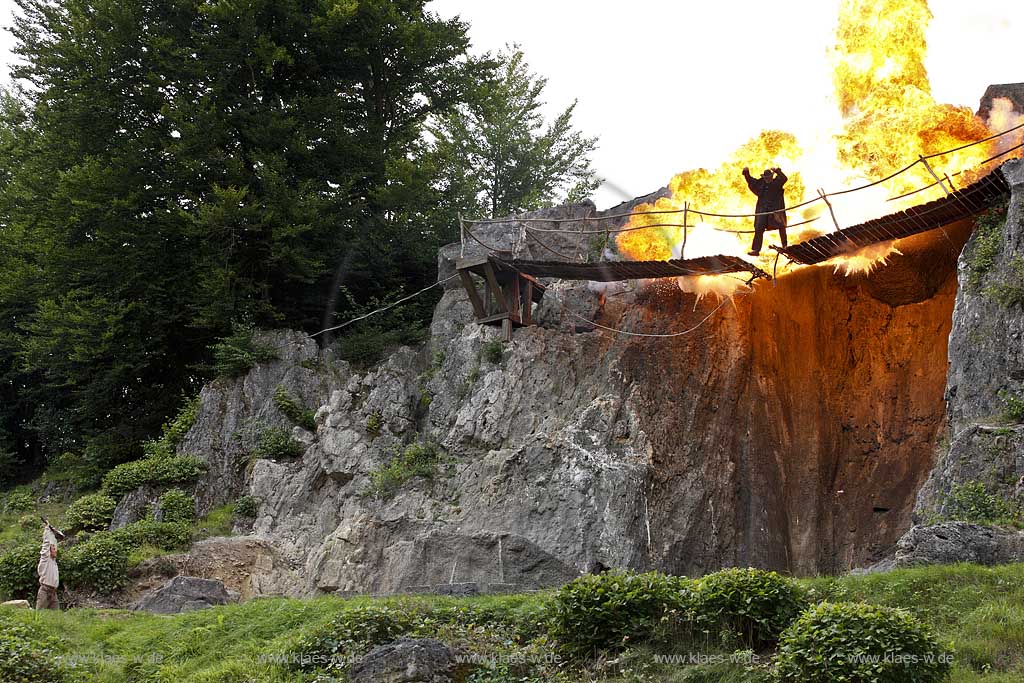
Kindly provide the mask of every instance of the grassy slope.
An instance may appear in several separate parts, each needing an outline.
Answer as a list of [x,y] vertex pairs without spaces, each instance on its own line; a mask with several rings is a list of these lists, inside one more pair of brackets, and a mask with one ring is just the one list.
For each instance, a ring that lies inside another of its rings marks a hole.
[[[14,618],[31,622],[48,634],[60,638],[65,653],[93,659],[94,681],[152,680],[197,683],[258,681],[262,683],[309,681],[272,663],[261,663],[259,657],[281,653],[302,634],[343,611],[373,602],[409,603],[426,602],[433,606],[472,604],[526,610],[549,597],[549,592],[524,596],[484,597],[465,600],[431,597],[341,599],[329,597],[307,600],[266,599],[174,617],[107,611],[76,610],[63,613],[13,612]],[[1005,683],[1024,680],[1024,564],[987,569],[967,565],[915,569],[862,577],[810,579],[803,582],[819,599],[860,600],[908,609],[934,628],[941,640],[953,643],[957,660],[953,683]],[[719,683],[766,680],[763,673],[732,665],[687,667],[653,664],[651,653],[639,650],[621,659],[631,673],[607,675],[609,681],[702,681]],[[145,661],[155,655],[163,659],[161,666],[131,664],[132,659]]]

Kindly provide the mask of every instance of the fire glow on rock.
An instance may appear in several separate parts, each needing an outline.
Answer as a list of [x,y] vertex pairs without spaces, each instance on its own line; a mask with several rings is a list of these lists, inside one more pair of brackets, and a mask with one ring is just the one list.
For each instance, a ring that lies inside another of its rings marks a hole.
[[[764,168],[781,167],[789,177],[785,193],[787,206],[795,206],[818,197],[818,187],[832,192],[868,184],[909,165],[924,156],[982,140],[994,132],[969,109],[934,102],[924,64],[926,49],[925,30],[932,16],[926,0],[842,0],[836,35],[836,45],[829,51],[840,123],[817,131],[801,131],[801,137],[782,131],[765,131],[739,148],[716,170],[697,169],[677,174],[670,182],[671,197],[636,207],[626,227],[658,226],[619,233],[615,242],[621,255],[633,260],[661,260],[680,257],[684,241],[683,214],[642,215],[642,212],[689,209],[683,258],[724,254],[746,257],[752,235],[752,218],[715,218],[691,213],[752,214],[754,202],[740,171],[746,166],[757,177]],[[925,164],[918,164],[909,171],[873,187],[829,199],[843,228],[943,196],[943,188],[936,186],[896,201],[891,199],[936,182]],[[933,158],[929,162],[938,175],[961,173],[955,181],[959,188],[990,169],[978,167],[998,150],[998,140]],[[824,201],[817,202],[789,211],[789,224],[814,221],[788,230],[790,244],[836,230]],[[846,273],[868,272],[896,252],[893,242],[832,260],[829,265]],[[681,277],[679,284],[686,291],[727,295],[744,286],[739,279],[713,275],[697,283]],[[756,263],[769,270],[776,253],[766,247]],[[765,246],[779,245],[778,232],[767,232]],[[788,270],[803,266],[791,263]]]

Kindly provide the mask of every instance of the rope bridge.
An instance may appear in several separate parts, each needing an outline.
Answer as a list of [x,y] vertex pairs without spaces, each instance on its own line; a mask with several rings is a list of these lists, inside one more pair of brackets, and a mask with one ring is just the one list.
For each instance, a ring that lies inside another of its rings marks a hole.
[[[509,219],[460,220],[464,254],[466,236],[475,241],[489,252],[486,256],[457,259],[456,269],[480,323],[501,323],[505,339],[510,341],[512,326],[531,325],[533,304],[539,304],[546,289],[536,278],[606,282],[639,279],[749,273],[748,284],[759,278],[771,280],[771,276],[753,264],[735,256],[722,255],[660,261],[614,261],[592,262],[575,260],[544,243],[536,233],[561,233],[578,235],[577,250],[585,235],[603,235],[606,241],[613,234],[656,227],[651,225],[592,230],[536,227],[535,223],[586,223],[643,215],[683,214],[683,222],[657,224],[684,228],[684,246],[689,213],[704,217],[751,218],[761,214],[726,214],[703,212],[689,206],[688,201],[683,208],[564,219],[524,218],[510,220],[524,224],[525,230],[545,250],[564,260],[554,261],[516,259],[511,252],[498,249],[482,241],[469,226],[492,223],[507,223]],[[889,176],[856,188],[830,193],[819,190],[818,197],[786,209],[790,211],[824,200],[836,225],[837,231],[786,247],[772,247],[792,261],[807,265],[813,265],[875,245],[930,231],[973,216],[989,208],[1010,194],[1010,187],[1000,166],[967,187],[955,190],[952,179],[965,171],[939,177],[927,160],[1001,137],[1024,127],[1023,123],[988,138],[953,149],[925,156]],[[936,182],[890,200],[898,200],[939,185],[946,193],[945,197],[851,227],[840,229],[828,198],[870,188],[907,172],[919,163],[924,164]],[[982,162],[979,168],[1024,147],[1022,142]],[[483,296],[477,289],[471,273],[484,280]]]
[[1010,188],[1000,168],[967,187],[949,193],[946,197],[896,213],[786,247],[772,247],[793,261],[803,264],[812,265],[874,245],[933,230],[973,216],[989,208],[1010,193]]

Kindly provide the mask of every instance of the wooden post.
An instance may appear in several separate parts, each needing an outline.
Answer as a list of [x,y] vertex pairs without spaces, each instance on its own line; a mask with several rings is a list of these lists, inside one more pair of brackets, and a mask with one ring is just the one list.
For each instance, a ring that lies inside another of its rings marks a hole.
[[828,207],[830,213],[835,226],[837,230],[841,229],[836,218],[833,208],[826,194],[822,188],[818,188],[818,192],[819,196],[823,199]]
[[947,196],[951,194],[951,190],[944,185],[943,179],[938,176],[928,162],[924,157],[919,155],[919,160],[924,164],[926,168],[932,176],[941,187],[946,192]]
[[581,245],[586,224],[586,220],[581,220],[580,233],[578,237],[576,248],[576,257],[580,262],[584,262],[585,260],[581,251]]
[[487,314],[485,310],[484,304],[480,297],[475,285],[469,272],[465,270],[459,270],[460,279],[468,295],[475,314],[478,319],[484,318]]
[[498,305],[498,312],[509,313],[509,308],[508,303],[505,298],[505,295],[497,280],[494,270],[490,262],[484,264],[485,277],[494,299]]
[[460,257],[465,257],[465,226],[461,212],[459,212],[458,217],[460,229],[460,240],[461,244],[460,251]]
[[687,242],[688,232],[688,201],[684,201],[683,239],[683,243],[681,248],[680,259],[685,260],[685,250]]

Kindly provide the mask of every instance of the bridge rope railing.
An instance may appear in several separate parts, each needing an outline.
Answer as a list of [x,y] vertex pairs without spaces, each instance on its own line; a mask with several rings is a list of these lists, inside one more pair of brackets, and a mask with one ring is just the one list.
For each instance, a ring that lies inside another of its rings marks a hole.
[[[580,242],[585,236],[594,235],[604,236],[606,245],[611,235],[659,227],[692,228],[687,218],[690,213],[703,217],[732,219],[749,218],[772,214],[777,212],[725,213],[704,211],[691,207],[687,201],[682,209],[659,209],[613,214],[598,217],[590,216],[570,218],[512,218],[464,219],[460,216],[460,231],[464,249],[466,235],[483,245],[476,237],[471,226],[493,224],[514,223],[523,224],[525,234],[529,235],[545,250],[562,258],[572,260],[572,258],[556,250],[538,237],[537,233],[564,234],[578,235]],[[953,189],[951,178],[982,167],[991,162],[1024,147],[1024,142],[997,153],[970,169],[962,169],[956,173],[939,176],[927,161],[972,147],[990,142],[1024,128],[1024,122],[991,136],[947,150],[922,156],[906,166],[880,179],[852,188],[830,192],[819,191],[818,196],[786,208],[786,211],[793,211],[822,201],[829,205],[828,198],[846,195],[880,185],[908,172],[919,164],[924,164],[935,179],[932,183],[892,198],[886,201],[897,201],[940,185],[949,195]],[[683,223],[663,222],[644,225],[628,225],[616,228],[606,227],[596,230],[586,230],[587,223],[606,223],[613,220],[638,216],[673,215],[684,214]],[[539,226],[535,223],[560,225],[566,223],[581,223],[579,230]],[[752,234],[754,230],[735,230],[712,225],[715,230],[735,234]],[[789,224],[787,228],[798,227],[820,219],[823,213],[800,222]],[[493,252],[497,249],[484,246]],[[833,221],[839,226],[833,214]]]

